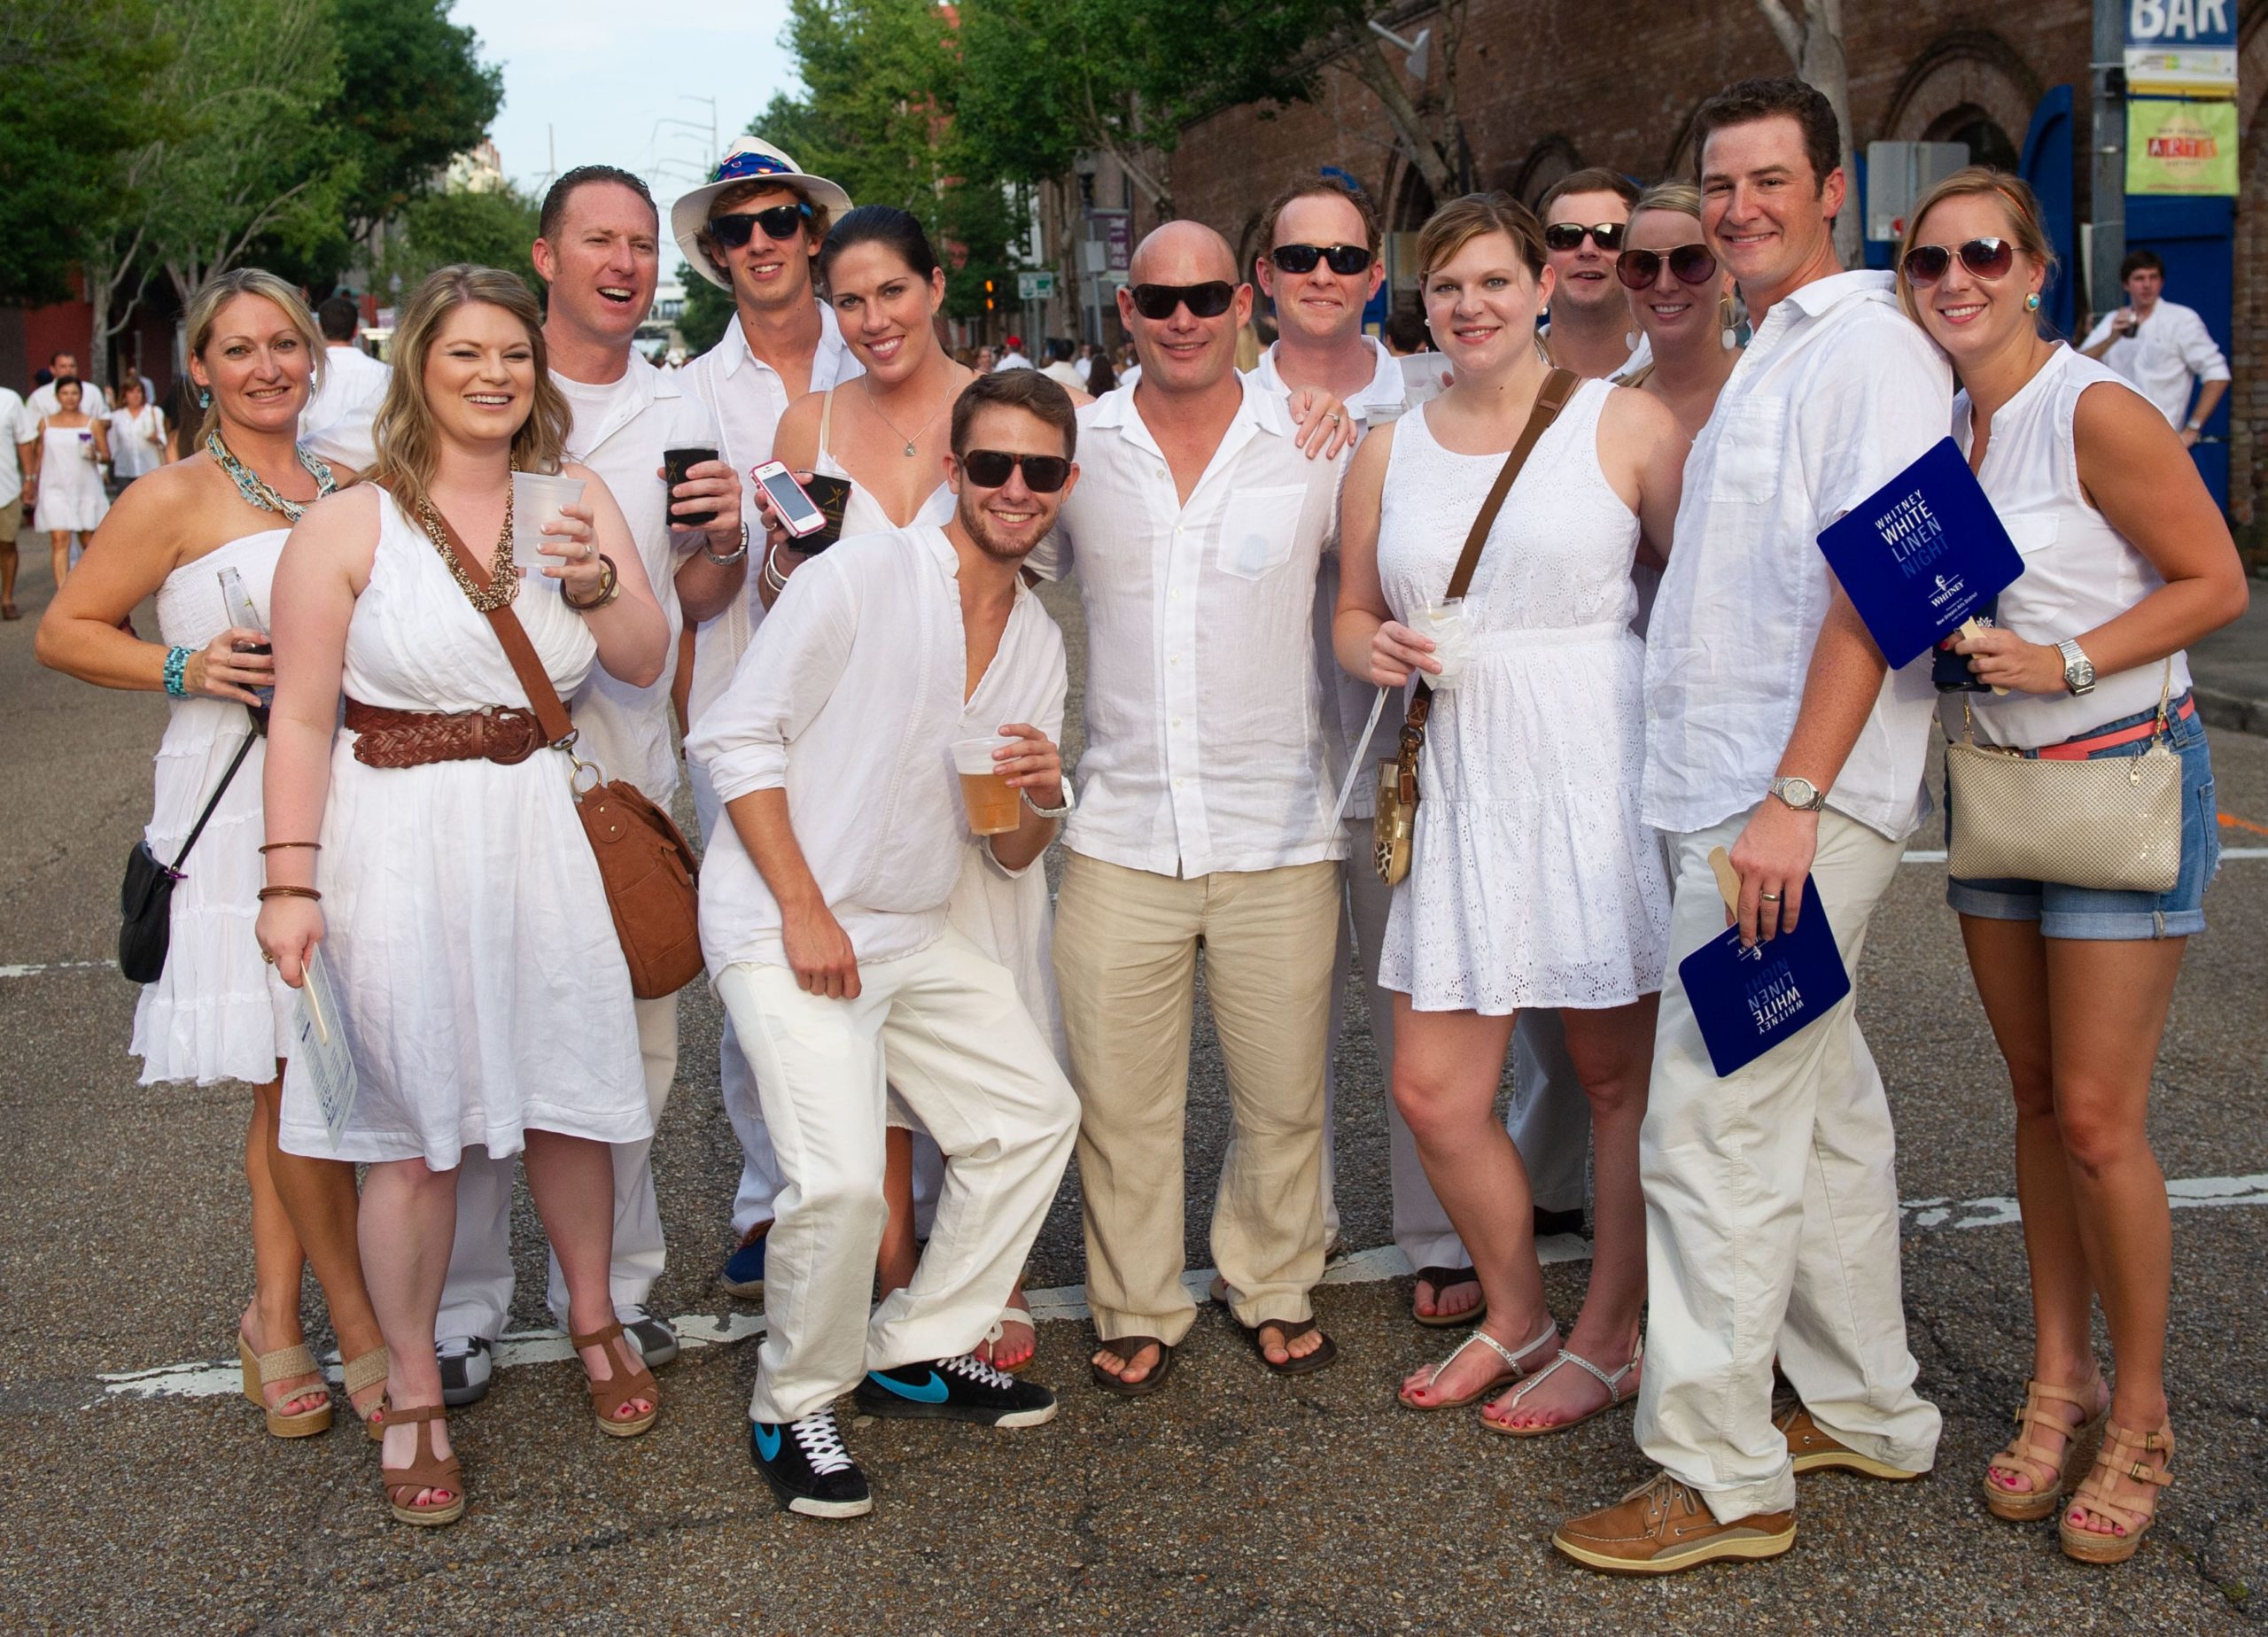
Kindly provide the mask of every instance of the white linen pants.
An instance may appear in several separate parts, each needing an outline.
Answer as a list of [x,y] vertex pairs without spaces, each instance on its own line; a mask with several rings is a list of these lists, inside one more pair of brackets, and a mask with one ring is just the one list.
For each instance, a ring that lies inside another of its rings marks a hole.
[[[457,1223],[435,1332],[437,1338],[473,1336],[493,1341],[502,1336],[516,1285],[509,1240],[514,1167],[511,1160],[496,1160],[478,1146],[465,1150],[458,1171]],[[651,1137],[634,1143],[613,1144],[614,1217],[610,1284],[616,1315],[644,1305],[666,1261],[664,1235],[650,1168]],[[678,1053],[678,996],[634,1001],[649,1107],[657,1129],[676,1074]],[[562,1329],[569,1328],[569,1300],[556,1254],[548,1256],[548,1306]]]
[[1832,811],[1822,813],[1813,874],[1855,990],[1822,1018],[1723,1080],[1716,1076],[1674,964],[1725,929],[1723,904],[1706,859],[1713,846],[1732,846],[1751,815],[1673,839],[1672,971],[1663,992],[1640,1163],[1646,1205],[1650,1314],[1635,1436],[1648,1458],[1699,1491],[1720,1522],[1793,1507],[1796,1491],[1787,1444],[1769,1418],[1774,1355],[1823,1431],[1853,1449],[1904,1470],[1930,1468],[1941,1424],[1937,1408],[1917,1396],[1902,1311],[1894,1139],[1884,1085],[1855,1020],[1856,975],[1869,918],[1897,871],[1903,845]]
[[[738,963],[717,975],[716,986],[748,1052],[782,1181],[767,1242],[765,1335],[749,1413],[752,1420],[776,1424],[802,1418],[852,1388],[866,1371],[969,1352],[999,1315],[1055,1196],[1080,1117],[1070,1085],[1005,969],[950,929],[924,950],[859,966],[859,997],[833,1000],[806,993],[788,967]],[[887,1212],[882,1189],[885,1130],[892,1092],[934,1137],[948,1160],[933,1233],[913,1281],[868,1314],[868,1297]]]

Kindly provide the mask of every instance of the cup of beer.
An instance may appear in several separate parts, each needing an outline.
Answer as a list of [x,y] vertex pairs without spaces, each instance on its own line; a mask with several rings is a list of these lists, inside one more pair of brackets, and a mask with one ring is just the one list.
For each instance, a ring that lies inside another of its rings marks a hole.
[[566,557],[541,555],[544,524],[559,521],[563,507],[579,503],[586,487],[585,480],[558,475],[514,471],[510,478],[513,493],[513,559],[516,565],[529,571],[528,578],[556,589],[559,581],[540,574],[539,570],[566,567]]
[[1018,741],[1010,737],[996,734],[955,741],[951,749],[971,829],[977,835],[985,836],[1013,832],[1020,826],[1020,792],[1009,785],[994,761],[994,752]]

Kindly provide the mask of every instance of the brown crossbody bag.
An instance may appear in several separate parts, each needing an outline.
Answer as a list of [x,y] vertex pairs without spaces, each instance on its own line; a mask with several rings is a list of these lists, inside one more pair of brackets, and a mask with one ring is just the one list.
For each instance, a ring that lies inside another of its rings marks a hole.
[[[509,602],[485,613],[527,697],[546,745],[569,753],[572,799],[594,854],[629,972],[633,997],[649,1000],[674,994],[703,969],[697,932],[697,858],[670,816],[626,780],[605,780],[601,768],[571,754],[578,732]],[[457,531],[436,508],[433,514],[452,552],[475,586],[484,591],[491,582],[488,570],[466,547]]]
[[[1418,764],[1425,741],[1433,689],[1423,672],[1418,672],[1395,756],[1379,763],[1372,861],[1381,879],[1391,887],[1409,874],[1418,795]],[[1490,531],[1511,487],[1537,442],[1572,397],[1581,380],[1571,370],[1554,369],[1545,381],[1519,438],[1506,457],[1474,521],[1444,594],[1445,599],[1459,599],[1466,594]]]

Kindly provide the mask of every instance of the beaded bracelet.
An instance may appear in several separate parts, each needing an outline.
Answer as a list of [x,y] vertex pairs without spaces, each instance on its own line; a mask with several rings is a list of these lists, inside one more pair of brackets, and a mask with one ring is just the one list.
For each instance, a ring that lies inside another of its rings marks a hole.
[[189,698],[190,694],[184,681],[185,667],[194,650],[187,647],[177,646],[170,648],[164,665],[163,684],[166,694],[175,698]]

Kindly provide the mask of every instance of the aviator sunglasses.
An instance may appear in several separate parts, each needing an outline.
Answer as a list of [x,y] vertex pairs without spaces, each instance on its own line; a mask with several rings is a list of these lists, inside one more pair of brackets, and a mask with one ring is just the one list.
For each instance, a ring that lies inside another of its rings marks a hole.
[[1031,454],[1016,454],[975,448],[959,457],[962,467],[971,483],[986,490],[1004,487],[1015,469],[1021,466],[1027,488],[1037,494],[1051,494],[1060,491],[1068,479],[1071,462],[1067,457]]
[[1573,223],[1555,223],[1544,229],[1543,240],[1548,250],[1563,252],[1579,250],[1586,235],[1591,237],[1601,252],[1612,254],[1620,249],[1627,224],[1607,222],[1587,226]]
[[1306,275],[1313,271],[1319,261],[1327,265],[1331,272],[1345,277],[1367,271],[1374,260],[1371,250],[1362,245],[1337,244],[1327,246],[1296,244],[1278,246],[1270,252],[1270,260],[1278,269],[1290,275]]
[[1153,322],[1171,320],[1177,307],[1185,305],[1193,318],[1205,319],[1217,316],[1230,309],[1236,291],[1231,283],[1218,280],[1187,285],[1145,283],[1130,286],[1130,297],[1138,314]]
[[2014,247],[2011,242],[1997,237],[1977,237],[1953,247],[1941,245],[1916,245],[1907,253],[1901,266],[1909,283],[1920,286],[1933,285],[1946,275],[1956,253],[1967,272],[1980,278],[1997,279],[2006,275],[2012,268]]
[[736,213],[711,218],[707,225],[712,237],[721,247],[735,250],[749,244],[753,228],[760,226],[769,239],[784,242],[812,214],[808,204],[781,204],[752,213]]
[[1676,280],[1695,286],[1706,283],[1717,275],[1718,264],[1713,255],[1701,243],[1678,246],[1666,252],[1635,249],[1622,250],[1615,262],[1618,280],[1630,290],[1643,291],[1655,286],[1665,260]]

